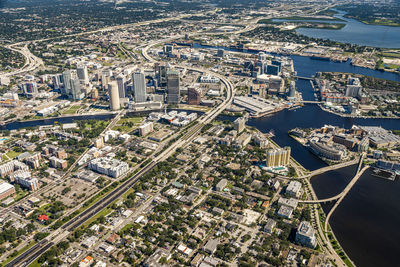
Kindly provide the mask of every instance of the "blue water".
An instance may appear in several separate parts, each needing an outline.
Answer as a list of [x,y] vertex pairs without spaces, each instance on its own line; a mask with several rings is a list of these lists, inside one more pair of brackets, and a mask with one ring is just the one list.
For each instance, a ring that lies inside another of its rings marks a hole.
[[333,17],[345,20],[346,26],[339,30],[320,29],[310,28],[300,28],[295,31],[298,33],[310,37],[328,39],[344,43],[349,43],[368,46],[387,48],[400,48],[400,27],[396,27],[372,25],[368,25],[356,20],[343,17],[345,12],[336,10],[340,12]]
[[[346,62],[337,62],[321,60],[312,59],[306,56],[299,56],[293,55],[291,56],[287,56],[293,59],[294,67],[297,72],[298,76],[308,77],[312,77],[318,72],[342,72],[358,74],[365,75],[378,78],[395,81],[400,81],[400,75],[396,73],[391,72],[387,72],[350,65],[350,60]],[[218,46],[201,45],[194,42],[194,48],[219,49],[223,49],[227,51],[246,52],[246,51],[251,54],[255,54],[262,51],[260,50],[250,50],[250,51],[226,47]]]
[[301,20],[285,19],[274,19],[271,21],[276,22],[308,22],[325,23],[345,23],[345,21],[335,20],[306,20],[308,19]]

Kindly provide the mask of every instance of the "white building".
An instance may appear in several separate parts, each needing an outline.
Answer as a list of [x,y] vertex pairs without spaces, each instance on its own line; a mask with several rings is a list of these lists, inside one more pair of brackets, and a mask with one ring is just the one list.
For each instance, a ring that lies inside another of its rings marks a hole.
[[97,158],[90,161],[88,168],[95,171],[106,175],[115,178],[117,178],[125,174],[129,171],[129,166],[126,162],[120,161],[119,160],[105,157],[100,157],[102,158]]
[[148,122],[143,125],[139,126],[139,134],[140,136],[144,136],[152,132],[153,132],[153,122]]
[[302,189],[302,184],[300,182],[296,181],[291,181],[287,187],[286,189],[286,193],[292,197],[297,198],[299,198],[301,196],[302,192],[301,187]]
[[315,231],[312,226],[308,221],[302,221],[299,226],[298,231],[297,229],[295,240],[296,242],[301,244],[301,245],[313,248],[315,248],[317,241],[316,243]]
[[31,177],[31,173],[27,171],[23,171],[25,172],[19,172],[14,176],[15,182],[25,188],[27,188],[31,191],[35,191],[39,189],[39,186],[37,178]]
[[25,164],[16,160],[12,160],[12,161],[6,163],[0,166],[0,176],[3,177],[13,173],[13,172],[18,170],[23,171],[28,171],[29,169],[29,167]]

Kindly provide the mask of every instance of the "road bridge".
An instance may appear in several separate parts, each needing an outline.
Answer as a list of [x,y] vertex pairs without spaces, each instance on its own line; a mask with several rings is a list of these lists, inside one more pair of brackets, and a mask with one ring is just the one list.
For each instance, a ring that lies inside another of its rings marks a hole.
[[338,200],[329,212],[326,218],[324,227],[325,232],[328,232],[328,226],[329,220],[331,216],[335,210],[340,204],[347,194],[356,183],[362,175],[370,166],[368,165],[361,169],[363,162],[363,160],[366,154],[364,153],[363,153],[359,160],[358,167],[357,165],[356,173],[354,177],[340,194],[340,198],[338,198]]
[[307,176],[311,177],[314,176],[330,171],[353,165],[357,163],[359,161],[357,158],[352,160],[343,162],[338,164],[328,166],[315,170],[310,173],[305,176]]
[[297,76],[296,76],[295,77],[296,79],[309,80],[311,81],[315,78],[311,77]]
[[355,164],[358,160],[358,163],[356,171],[354,178],[353,178],[342,192],[334,196],[328,198],[322,199],[300,200],[299,203],[313,204],[326,203],[334,201],[339,199],[349,191],[348,187],[351,188],[359,178],[362,175],[359,175],[365,154],[363,153],[357,161],[357,159],[339,164],[318,169],[310,174],[308,174],[312,176],[316,175],[329,171],[341,168]]

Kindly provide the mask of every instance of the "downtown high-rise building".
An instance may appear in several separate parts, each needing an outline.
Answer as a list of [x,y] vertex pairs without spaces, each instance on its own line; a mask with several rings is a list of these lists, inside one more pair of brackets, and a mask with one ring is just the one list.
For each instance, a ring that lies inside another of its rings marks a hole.
[[136,103],[141,103],[146,101],[146,87],[145,74],[141,71],[135,71],[132,75],[133,87],[133,91],[134,99]]
[[159,65],[158,68],[158,86],[161,87],[165,87],[167,84],[167,72],[169,68],[169,66],[167,65]]
[[110,104],[110,109],[115,111],[120,109],[120,102],[118,88],[117,82],[113,81],[108,84],[108,88]]
[[87,84],[89,84],[89,77],[87,67],[86,65],[79,65],[77,68],[77,74],[79,81],[86,85]]
[[82,92],[80,83],[78,78],[76,74],[76,72],[72,72],[71,70],[67,70],[63,72],[63,88],[61,91],[62,94],[74,100],[78,100],[82,99],[84,95]]
[[167,103],[170,104],[179,104],[180,100],[180,81],[179,72],[172,70],[168,70],[166,75],[167,77]]
[[62,73],[63,81],[63,87],[61,91],[61,94],[65,95],[69,95],[71,91],[71,83],[72,75],[71,70],[67,70]]
[[127,89],[126,83],[126,79],[124,75],[120,74],[121,75],[118,75],[116,79],[118,87],[119,97],[121,98],[125,98],[127,94],[126,93],[126,87]]

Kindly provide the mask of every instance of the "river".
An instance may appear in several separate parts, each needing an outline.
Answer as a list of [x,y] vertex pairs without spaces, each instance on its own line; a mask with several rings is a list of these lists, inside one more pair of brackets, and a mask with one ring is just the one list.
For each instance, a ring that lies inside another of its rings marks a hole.
[[295,31],[298,33],[310,37],[325,39],[328,39],[344,43],[350,43],[360,45],[385,48],[400,48],[400,27],[396,27],[375,25],[369,25],[353,19],[349,19],[344,17],[345,12],[337,10],[336,11],[340,12],[333,17],[344,20],[344,22],[339,22],[347,25],[339,30],[308,28],[300,28]]
[[[400,232],[397,227],[400,223],[400,183],[387,180],[373,176],[371,171],[367,171],[354,186],[333,214],[330,221],[331,226],[342,247],[357,266],[369,267],[384,266],[398,266],[398,251],[400,251]],[[324,162],[294,140],[288,136],[287,132],[291,129],[297,127],[320,127],[327,124],[348,128],[355,124],[381,126],[387,129],[400,129],[400,121],[391,119],[369,119],[341,117],[321,110],[317,105],[310,104],[296,110],[287,110],[262,118],[250,119],[248,124],[257,128],[263,132],[274,130],[275,134],[274,141],[281,146],[290,146],[292,150],[292,156],[307,169],[314,170],[326,166]],[[302,57],[294,57],[295,68],[299,75],[309,77],[315,74],[315,71],[335,71],[339,68],[344,72],[358,73],[383,78],[391,78],[398,81],[400,77],[377,71],[355,67],[345,63],[338,63],[312,60]],[[312,178],[311,183],[319,198],[325,198],[333,196],[342,191],[355,174],[355,165],[344,168],[325,173]],[[297,88],[302,92],[304,99],[313,99],[312,88],[309,81],[303,80],[297,80]],[[326,212],[331,208],[332,204],[327,204],[322,206]]]

